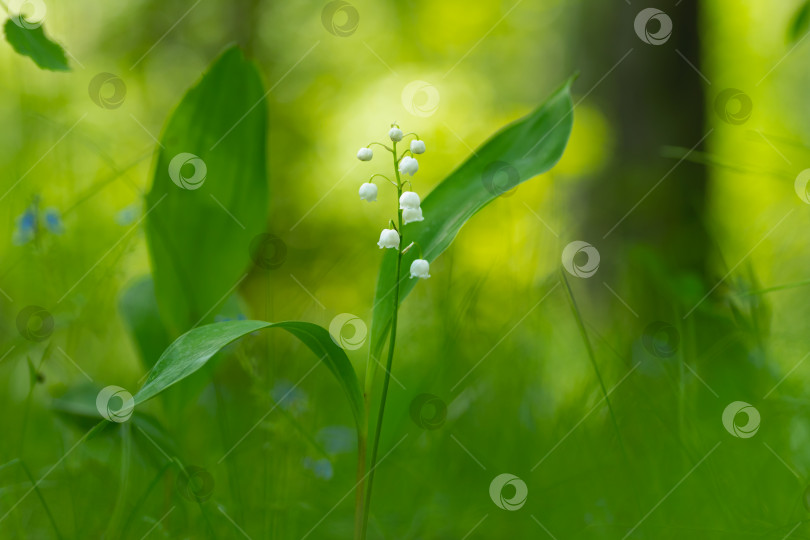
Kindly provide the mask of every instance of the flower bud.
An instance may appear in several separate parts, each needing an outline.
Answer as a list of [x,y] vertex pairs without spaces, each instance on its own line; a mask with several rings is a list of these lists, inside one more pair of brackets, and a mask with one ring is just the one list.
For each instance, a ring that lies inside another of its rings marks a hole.
[[413,209],[419,208],[421,203],[420,198],[416,192],[410,191],[404,191],[400,197],[399,201],[400,205],[400,209],[404,209],[408,208]]
[[407,174],[411,175],[415,174],[418,170],[418,163],[416,159],[409,156],[404,156],[399,163],[399,172],[402,174]]
[[398,142],[402,140],[403,136],[403,132],[397,127],[392,127],[389,132],[388,134],[391,140],[395,142]]
[[424,153],[426,149],[424,141],[420,140],[412,140],[410,143],[410,151],[414,154],[420,154]]
[[372,183],[365,183],[360,186],[359,191],[359,195],[361,199],[370,202],[375,202],[377,199],[378,189],[376,185]]
[[402,212],[403,224],[407,224],[413,222],[418,222],[424,220],[422,211],[421,207],[414,208],[405,208]]
[[380,249],[387,248],[398,248],[400,243],[400,238],[398,232],[394,229],[383,229],[380,236],[380,240],[378,241],[378,245]]
[[373,158],[373,153],[372,149],[365,147],[358,149],[357,158],[362,161],[369,161]]
[[410,269],[410,277],[412,278],[416,277],[417,278],[426,279],[430,277],[429,272],[429,261],[422,259],[417,259],[412,262]]

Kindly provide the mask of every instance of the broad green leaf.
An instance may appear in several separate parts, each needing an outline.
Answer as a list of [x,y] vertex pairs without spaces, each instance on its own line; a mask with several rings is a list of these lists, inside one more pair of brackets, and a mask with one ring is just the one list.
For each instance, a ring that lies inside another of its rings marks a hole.
[[153,280],[149,277],[145,277],[136,282],[127,289],[119,300],[119,308],[124,322],[136,345],[141,358],[147,369],[152,367],[162,353],[170,344],[171,340],[161,320],[156,299]]
[[234,288],[245,274],[249,264],[249,246],[252,239],[264,230],[267,216],[266,117],[265,92],[256,67],[245,59],[241,51],[235,47],[228,50],[212,64],[199,83],[186,94],[168,121],[161,139],[162,146],[157,153],[153,185],[147,197],[146,232],[159,310],[171,336],[177,336],[193,327],[213,320],[218,303]]
[[[170,345],[172,341],[161,319],[155,294],[153,280],[147,276],[135,282],[124,292],[119,301],[119,308],[124,322],[135,344],[143,363],[147,369],[151,369],[163,352]],[[169,410],[176,411],[195,401],[194,397],[209,383],[204,378],[192,378],[186,380],[177,387],[172,394],[166,396],[165,405]],[[241,311],[237,294],[232,294],[223,301],[220,307],[215,310],[215,314],[237,320]]]
[[810,0],[808,0],[801,5],[794,15],[788,28],[787,37],[789,42],[792,43],[797,42],[810,28]]
[[[422,249],[424,258],[432,262],[450,245],[463,225],[476,213],[502,193],[535,176],[550,170],[562,156],[572,129],[573,113],[569,80],[541,106],[526,116],[507,126],[482,145],[474,154],[435,188],[422,202],[424,221],[408,224],[403,230],[404,246],[415,240]],[[379,357],[389,330],[393,313],[393,298],[396,281],[396,251],[385,250],[378,280],[374,303],[370,349],[369,353],[375,358]],[[409,279],[410,264],[418,255],[418,249],[412,249],[402,257],[399,298],[400,304],[419,280]],[[498,187],[497,174],[506,178],[507,185]],[[377,362],[368,362],[373,370]]]
[[349,399],[350,405],[359,430],[361,429],[363,414],[363,401],[355,372],[343,349],[335,344],[327,330],[313,323],[294,321],[272,323],[261,321],[248,320],[220,322],[196,328],[182,335],[169,346],[152,369],[145,383],[134,397],[135,405],[145,402],[203,367],[209,359],[228,344],[252,332],[269,328],[282,328],[302,341],[329,369],[335,376]]
[[10,18],[5,22],[4,29],[6,39],[18,54],[30,57],[41,68],[54,71],[70,71],[65,53],[61,46],[50,40],[45,34],[41,25],[31,28],[25,26],[25,19],[20,15],[12,15],[16,20],[21,21],[23,25],[19,25]]

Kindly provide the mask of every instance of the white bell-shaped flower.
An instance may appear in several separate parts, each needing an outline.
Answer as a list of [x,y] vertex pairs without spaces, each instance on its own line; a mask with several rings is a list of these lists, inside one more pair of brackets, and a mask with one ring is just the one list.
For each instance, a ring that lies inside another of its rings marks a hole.
[[417,259],[412,262],[410,269],[410,277],[415,278],[426,279],[430,277],[429,272],[429,262],[424,259]]
[[421,207],[413,209],[414,208],[405,208],[402,212],[403,224],[407,224],[413,222],[418,222],[424,220],[422,211]]
[[421,154],[425,152],[426,148],[424,141],[420,140],[412,140],[410,143],[410,151],[414,154]]
[[404,191],[400,197],[399,201],[400,205],[400,209],[415,209],[420,207],[421,202],[420,198],[416,192],[410,191]]
[[389,132],[388,134],[391,140],[395,142],[397,142],[401,141],[403,137],[403,133],[402,130],[397,127],[392,127]]
[[411,175],[415,174],[418,170],[418,162],[415,158],[408,156],[404,156],[399,163],[399,172],[402,174],[407,174]]
[[359,191],[359,195],[361,199],[370,202],[376,202],[378,193],[378,188],[375,184],[371,183],[365,183],[360,186]]
[[378,245],[380,249],[387,248],[398,248],[400,243],[400,238],[398,232],[394,229],[383,229],[380,236],[380,240],[378,241]]
[[373,153],[372,149],[365,147],[358,149],[357,158],[362,161],[369,161],[373,158]]

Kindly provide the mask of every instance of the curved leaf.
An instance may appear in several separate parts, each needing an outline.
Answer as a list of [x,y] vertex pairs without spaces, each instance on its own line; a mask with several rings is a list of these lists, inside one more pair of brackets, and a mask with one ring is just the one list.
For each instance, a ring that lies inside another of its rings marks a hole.
[[363,416],[363,401],[355,372],[343,349],[335,344],[327,330],[313,323],[294,321],[274,323],[250,320],[215,323],[196,328],[182,335],[169,346],[151,370],[145,383],[134,397],[135,405],[145,402],[200,369],[213,356],[228,344],[252,332],[269,328],[282,328],[298,338],[322,360],[337,379],[347,396],[359,430]]
[[268,197],[266,156],[267,113],[264,90],[257,68],[245,58],[238,47],[232,47],[215,60],[197,85],[189,90],[167,122],[155,162],[154,180],[147,198],[146,236],[151,260],[156,295],[162,319],[171,337],[176,337],[193,327],[213,321],[218,303],[242,280],[250,264],[249,249],[251,240],[265,229]]
[[[465,162],[433,190],[422,202],[425,220],[407,225],[404,230],[404,245],[415,240],[422,249],[424,258],[432,262],[449,246],[463,225],[476,213],[504,191],[493,186],[494,176],[498,170],[509,177],[509,189],[535,176],[550,170],[560,159],[566,146],[573,124],[573,109],[570,92],[571,78],[542,105],[529,114],[504,128],[485,143]],[[385,250],[376,289],[373,313],[370,353],[374,358],[379,357],[389,330],[393,313],[393,297],[396,269],[396,251]],[[419,255],[412,249],[403,256],[399,298],[400,304],[416,284],[409,277],[410,263]],[[369,362],[370,369],[375,369],[377,362]]]
[[797,42],[808,30],[810,27],[810,0],[803,3],[793,16],[788,28],[787,35],[788,42],[793,43]]
[[[38,26],[31,28],[24,27],[15,23],[11,18],[5,22],[4,29],[6,39],[18,54],[30,57],[41,68],[54,71],[70,71],[65,53],[61,46],[51,40],[46,36],[42,27]],[[13,15],[19,20],[25,21],[21,15]]]

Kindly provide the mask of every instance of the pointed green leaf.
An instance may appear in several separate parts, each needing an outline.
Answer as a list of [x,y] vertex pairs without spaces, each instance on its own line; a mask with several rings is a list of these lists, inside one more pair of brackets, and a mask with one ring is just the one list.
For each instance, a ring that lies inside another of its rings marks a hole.
[[[17,24],[10,18],[5,22],[4,30],[7,41],[19,54],[30,57],[41,68],[54,71],[70,71],[65,53],[61,46],[51,40],[45,35],[42,26],[29,27]],[[25,23],[25,19],[20,15],[15,15],[14,18]]]
[[793,43],[797,42],[810,28],[810,0],[803,3],[795,13],[788,28],[787,36],[788,42]]
[[228,344],[252,332],[269,328],[282,328],[302,341],[329,369],[337,379],[349,399],[350,405],[359,430],[362,424],[363,412],[363,401],[355,372],[343,349],[335,344],[327,330],[315,324],[306,322],[290,321],[275,323],[251,320],[219,322],[196,328],[179,337],[162,355],[151,371],[145,383],[134,397],[135,405],[139,404],[157,395],[176,383],[186,378],[204,366],[209,359]]
[[[572,129],[573,113],[569,80],[542,105],[526,116],[507,126],[482,145],[474,154],[435,188],[422,202],[424,221],[409,224],[403,229],[404,246],[415,240],[422,249],[424,258],[432,262],[450,245],[463,225],[476,213],[502,193],[552,168],[562,156]],[[370,354],[378,359],[391,324],[396,270],[396,251],[385,249],[375,295],[371,335]],[[418,250],[412,249],[403,256],[399,296],[400,304],[419,280],[409,279],[410,264],[418,255]],[[370,362],[372,370],[378,363]],[[501,183],[504,177],[507,185]]]
[[251,240],[265,229],[267,215],[266,118],[265,92],[256,67],[245,59],[241,51],[234,46],[215,61],[198,84],[185,95],[165,127],[156,159],[153,185],[147,197],[146,232],[158,305],[164,322],[171,336],[176,336],[195,326],[214,320],[217,305],[238,283],[247,271],[250,262],[249,249]]

